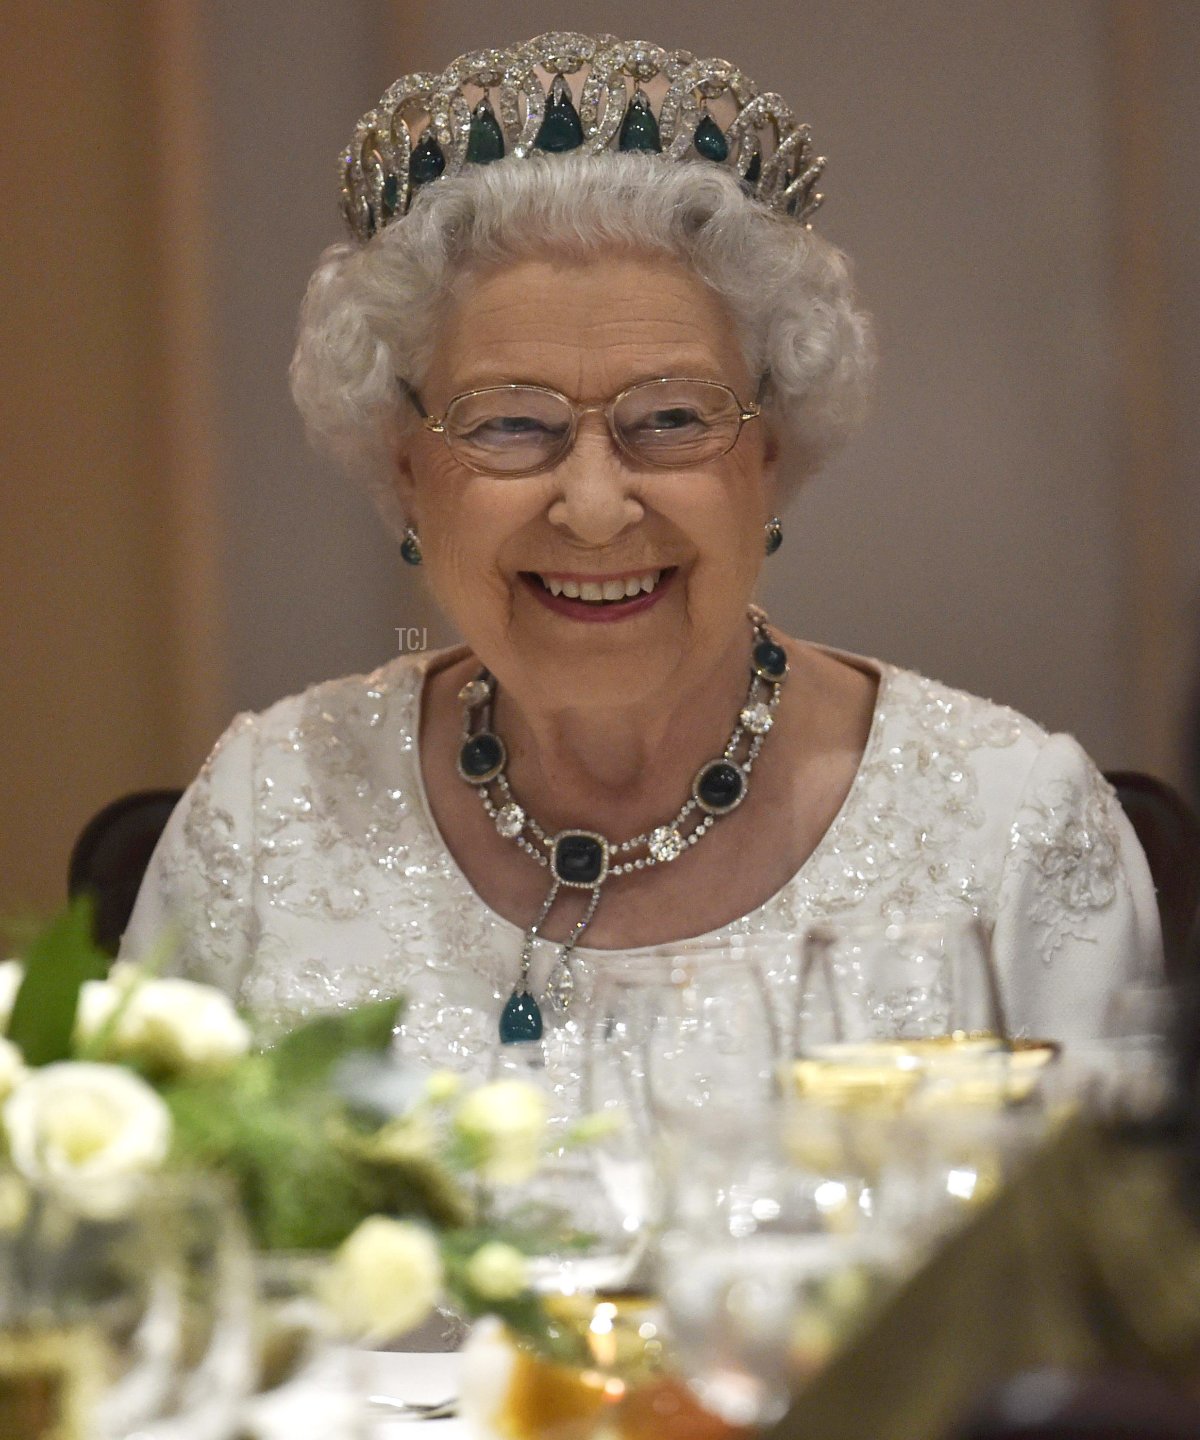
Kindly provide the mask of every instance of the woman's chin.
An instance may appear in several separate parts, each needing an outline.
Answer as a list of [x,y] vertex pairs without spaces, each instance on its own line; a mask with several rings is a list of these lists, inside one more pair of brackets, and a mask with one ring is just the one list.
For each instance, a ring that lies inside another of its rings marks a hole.
[[531,597],[514,607],[513,623],[504,640],[516,666],[549,708],[635,704],[639,696],[657,692],[685,666],[697,642],[680,597],[664,596],[663,602],[629,617],[624,623],[591,623],[563,616]]

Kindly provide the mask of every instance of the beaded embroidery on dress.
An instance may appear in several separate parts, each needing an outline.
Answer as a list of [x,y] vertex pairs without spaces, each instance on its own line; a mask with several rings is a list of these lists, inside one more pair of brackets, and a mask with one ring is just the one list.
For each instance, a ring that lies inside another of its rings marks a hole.
[[[430,814],[420,770],[418,736],[422,680],[434,655],[397,658],[371,674],[329,681],[230,725],[176,812],[150,865],[121,953],[141,954],[170,915],[185,933],[180,969],[227,989],[258,1014],[289,1016],[403,991],[409,997],[400,1040],[406,1052],[428,1064],[486,1073],[495,1060],[497,1016],[513,985],[523,932],[486,906],[452,858]],[[575,969],[579,992],[570,1017],[549,1028],[544,1046],[553,1083],[567,1095],[578,1083],[589,996],[597,972],[616,964],[640,965],[719,938],[760,937],[772,941],[769,979],[782,1017],[788,1009],[797,937],[816,919],[976,914],[992,933],[1001,985],[1014,1029],[1059,1037],[1088,1033],[1110,988],[1161,964],[1153,888],[1132,832],[1091,762],[1069,737],[1051,735],[1015,712],[891,666],[856,660],[877,670],[880,680],[875,716],[859,770],[837,817],[807,862],[782,889],[744,917],[694,940],[618,952],[577,949]],[[537,942],[530,982],[543,987],[558,946]]]

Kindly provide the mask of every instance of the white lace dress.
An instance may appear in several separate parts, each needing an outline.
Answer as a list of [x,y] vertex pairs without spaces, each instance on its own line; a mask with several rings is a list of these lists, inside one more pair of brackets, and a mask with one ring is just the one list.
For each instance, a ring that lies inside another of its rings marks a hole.
[[[498,1049],[498,1013],[514,987],[523,932],[484,904],[452,858],[430,814],[418,757],[419,703],[426,669],[446,652],[396,658],[372,674],[335,679],[233,721],[176,809],[151,862],[121,949],[126,958],[143,953],[170,918],[183,930],[180,971],[222,987],[259,1015],[290,1016],[402,992],[408,997],[400,1045],[410,1056],[433,1065],[486,1074]],[[798,936],[817,919],[976,914],[990,931],[1006,1012],[1013,1032],[1069,1040],[1097,1034],[1112,990],[1160,972],[1161,942],[1153,886],[1139,845],[1113,793],[1078,744],[1013,712],[886,664],[859,661],[880,672],[878,699],[865,754],[843,806],[811,857],[783,888],[751,913],[700,940],[743,934],[775,938],[772,984],[784,995]],[[571,1092],[579,1074],[590,984],[606,965],[643,963],[681,948],[662,945],[618,952],[578,948],[572,966],[578,987],[568,1020],[555,1024],[547,1009],[546,1064],[555,1089]],[[536,994],[543,988],[558,947],[539,941],[530,978]]]

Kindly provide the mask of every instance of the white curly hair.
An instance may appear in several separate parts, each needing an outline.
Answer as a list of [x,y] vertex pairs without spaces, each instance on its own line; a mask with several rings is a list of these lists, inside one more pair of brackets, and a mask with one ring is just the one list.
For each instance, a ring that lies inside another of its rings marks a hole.
[[811,230],[749,198],[734,173],[708,161],[669,163],[652,154],[610,152],[510,159],[440,178],[419,191],[409,213],[362,246],[348,240],[326,250],[306,290],[291,371],[291,388],[311,441],[369,486],[385,519],[396,531],[404,525],[393,482],[396,454],[418,420],[396,377],[419,390],[431,360],[442,308],[470,271],[544,253],[589,257],[619,250],[665,254],[685,263],[721,297],[731,314],[749,371],[766,378],[765,405],[790,462],[787,473],[794,481],[817,468],[859,420],[864,407],[874,356],[870,322],[856,302],[845,256]]

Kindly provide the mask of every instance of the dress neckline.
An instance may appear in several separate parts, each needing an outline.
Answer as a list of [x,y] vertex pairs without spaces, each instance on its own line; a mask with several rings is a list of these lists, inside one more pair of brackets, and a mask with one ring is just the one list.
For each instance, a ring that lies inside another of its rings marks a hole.
[[[614,956],[656,956],[673,945],[693,945],[722,938],[736,925],[763,916],[814,867],[833,845],[855,802],[882,739],[883,721],[897,667],[874,658],[806,641],[814,649],[874,676],[878,683],[870,727],[855,773],[836,814],[798,870],[776,891],[744,915],[701,934],[644,946],[600,948],[576,945],[573,955],[598,961]],[[523,941],[526,931],[496,911],[481,897],[451,851],[433,813],[424,781],[420,730],[425,686],[435,660],[439,671],[471,653],[466,643],[422,654],[412,669],[412,680],[407,689],[406,730],[412,738],[412,753],[420,812],[437,848],[443,853],[450,876],[487,917],[494,927]],[[534,944],[554,946],[558,943],[538,937]]]

